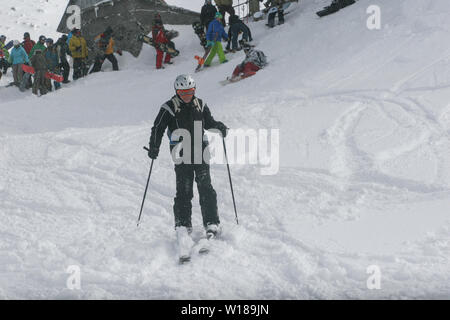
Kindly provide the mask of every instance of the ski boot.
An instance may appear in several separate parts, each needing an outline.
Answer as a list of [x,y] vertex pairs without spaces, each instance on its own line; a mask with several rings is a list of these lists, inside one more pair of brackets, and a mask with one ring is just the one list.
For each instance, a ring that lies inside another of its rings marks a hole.
[[206,228],[206,236],[208,240],[217,238],[220,234],[221,233],[221,229],[220,225],[216,224],[208,224]]

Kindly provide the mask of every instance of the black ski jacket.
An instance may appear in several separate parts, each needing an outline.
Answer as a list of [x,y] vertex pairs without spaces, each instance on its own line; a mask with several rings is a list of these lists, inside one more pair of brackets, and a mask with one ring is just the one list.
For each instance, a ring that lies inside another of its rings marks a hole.
[[201,11],[200,20],[201,20],[201,24],[207,28],[208,27],[210,22],[215,19],[215,15],[217,11],[216,7],[214,5],[210,4],[206,4],[202,7]]
[[[184,129],[189,132],[191,139],[191,150],[194,150],[194,145],[200,142],[195,141],[194,124],[196,120],[201,126],[201,139],[202,151],[207,147],[208,142],[204,134],[204,130],[215,129],[224,130],[225,126],[222,122],[216,121],[211,114],[210,110],[206,104],[200,99],[194,96],[191,102],[186,104],[176,95],[174,97],[162,105],[151,130],[151,135],[149,143],[150,149],[159,149],[165,131],[168,129],[167,134],[170,141],[170,148],[171,152],[176,145],[182,141],[180,140],[172,139],[172,133],[178,129]],[[191,163],[194,163],[194,152],[192,151]]]

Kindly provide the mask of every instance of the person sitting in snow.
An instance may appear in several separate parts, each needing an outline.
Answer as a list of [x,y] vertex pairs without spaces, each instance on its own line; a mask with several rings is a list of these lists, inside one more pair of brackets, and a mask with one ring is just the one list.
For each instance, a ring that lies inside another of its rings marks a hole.
[[230,80],[235,81],[255,75],[257,71],[263,68],[267,65],[267,59],[265,55],[262,51],[254,49],[248,46],[244,46],[244,51],[246,56],[243,62],[235,68],[235,69]]

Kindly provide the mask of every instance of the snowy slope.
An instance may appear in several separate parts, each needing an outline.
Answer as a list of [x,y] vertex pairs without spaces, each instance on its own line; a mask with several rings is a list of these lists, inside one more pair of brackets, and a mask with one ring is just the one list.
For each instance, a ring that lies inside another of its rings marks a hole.
[[[190,26],[178,27],[177,47],[183,52],[165,71],[154,70],[155,51],[147,46],[137,60],[126,54],[119,60],[122,71],[113,74],[106,62],[103,71],[41,98],[0,87],[0,298],[81,298],[98,299],[137,298],[153,299],[278,298],[330,299],[341,298],[448,298],[450,294],[450,225],[448,212],[450,195],[450,43],[446,40],[450,29],[446,22],[450,6],[447,0],[424,1],[420,0],[363,0],[322,20],[313,13],[329,1],[304,1],[287,18],[285,25],[267,31],[263,21],[250,24],[257,44],[270,58],[270,65],[254,77],[223,88],[219,84],[243,58],[242,53],[227,56],[230,62],[195,75],[198,85],[197,95],[207,101],[214,115],[232,128],[280,129],[280,169],[277,175],[262,176],[257,165],[232,165],[232,173],[241,225],[236,226],[225,166],[212,165],[213,184],[217,192],[224,234],[207,257],[194,256],[191,265],[177,265],[173,219],[174,173],[165,140],[156,161],[141,226],[135,224],[150,164],[141,147],[147,144],[151,126],[161,104],[173,94],[172,83],[177,74],[191,72],[195,66],[193,56],[201,51]],[[377,3],[382,9],[382,30],[371,31],[366,28],[366,7]],[[67,267],[74,264],[81,268],[81,290],[66,289]],[[381,290],[368,290],[366,284],[370,264],[381,269]],[[194,238],[201,237],[200,210],[196,194],[193,203]],[[14,31],[21,36],[27,26],[14,25]],[[3,77],[0,86],[11,80]],[[60,1],[49,1],[50,8]]]

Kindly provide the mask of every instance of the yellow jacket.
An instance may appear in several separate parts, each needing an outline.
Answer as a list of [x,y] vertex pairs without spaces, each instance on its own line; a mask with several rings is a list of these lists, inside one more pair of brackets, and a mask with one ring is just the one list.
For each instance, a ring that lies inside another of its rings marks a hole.
[[103,33],[94,38],[95,43],[96,42],[100,49],[104,50],[105,54],[108,55],[113,54],[114,52],[114,48],[115,42],[111,36],[110,39],[106,48],[103,48],[102,45],[101,38],[103,34]]
[[78,37],[75,35],[73,35],[69,43],[69,48],[72,54],[73,59],[74,58],[87,58],[88,56],[88,50],[87,46],[86,41],[83,37]]

